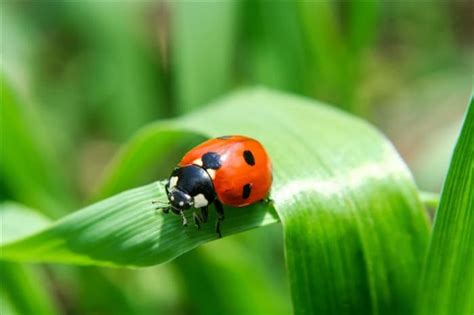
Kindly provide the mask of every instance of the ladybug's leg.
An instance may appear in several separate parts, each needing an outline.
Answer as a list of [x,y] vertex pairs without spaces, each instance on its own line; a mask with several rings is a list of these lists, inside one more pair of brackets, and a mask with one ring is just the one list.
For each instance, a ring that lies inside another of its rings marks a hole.
[[186,227],[187,225],[187,218],[185,216],[183,211],[182,210],[180,211],[179,212],[182,218],[182,225]]
[[201,225],[200,227],[200,224],[202,220],[202,218],[195,212],[193,212],[193,218],[194,222],[198,229],[200,229]]
[[224,220],[224,210],[222,205],[220,201],[216,199],[214,202],[216,210],[217,215],[216,226],[216,232],[218,235],[220,239],[222,236],[220,229],[220,222]]
[[208,218],[208,206],[207,206],[200,208],[201,210],[201,217],[203,222],[206,223]]
[[218,200],[216,199],[214,202],[216,208],[217,214],[217,216],[220,221],[224,220],[224,209],[222,203]]
[[[169,213],[170,207],[166,206],[162,207],[164,206],[157,206],[156,205],[155,210],[157,214],[159,210],[162,210],[165,214]],[[162,202],[156,201],[152,201],[152,204],[157,205],[155,204],[159,204]]]

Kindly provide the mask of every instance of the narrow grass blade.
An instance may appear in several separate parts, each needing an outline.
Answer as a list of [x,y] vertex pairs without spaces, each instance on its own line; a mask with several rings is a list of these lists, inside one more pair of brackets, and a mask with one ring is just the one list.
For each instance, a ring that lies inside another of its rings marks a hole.
[[[11,313],[24,314],[53,315],[58,313],[52,297],[47,294],[45,279],[40,271],[36,266],[26,266],[14,263],[1,261],[0,266],[1,279],[0,286],[0,297],[7,303]],[[4,314],[4,305],[3,302],[0,306],[1,313]]]
[[20,94],[18,89],[14,88],[13,83],[5,74],[0,71],[0,125],[1,135],[0,156],[1,160],[0,167],[0,173],[4,182],[1,188],[3,190],[2,195],[14,198],[33,207],[43,208],[49,216],[57,216],[65,212],[70,203],[70,193],[65,182],[61,176],[61,172],[51,172],[55,163],[54,152],[41,131],[42,130],[25,100],[25,96]]
[[82,95],[82,106],[89,104],[95,107],[95,120],[102,119],[103,125],[108,133],[118,139],[123,139],[148,122],[159,117],[165,117],[170,111],[165,99],[162,65],[159,56],[159,51],[153,47],[154,42],[150,31],[161,27],[163,23],[159,24],[154,20],[150,20],[149,30],[146,21],[150,12],[154,9],[151,2],[138,2],[134,3],[123,1],[113,3],[101,1],[70,1],[63,4],[58,14],[74,27],[75,34],[80,36],[79,41],[84,44],[85,54],[81,65],[85,70],[83,76],[79,76],[80,84],[87,92]]
[[442,191],[439,207],[436,213],[431,241],[425,265],[423,279],[421,285],[419,304],[420,314],[449,314],[469,315],[474,313],[474,197],[474,95],[471,100],[463,126],[453,154],[447,178]]
[[377,25],[379,13],[381,4],[379,0],[368,0],[364,1],[359,1],[347,2],[348,12],[348,25],[346,31],[347,30],[350,49],[354,52],[356,56],[365,48],[370,46],[370,45],[375,38],[375,36],[379,29]]
[[301,1],[296,3],[298,3],[301,19],[302,26],[310,56],[308,66],[313,76],[314,95],[324,100],[331,101],[343,108],[350,109],[354,100],[354,75],[352,67],[358,56],[351,55],[347,48],[347,44],[337,18],[337,7],[335,2],[325,1]]
[[299,16],[298,3],[293,1],[271,1],[258,0],[242,2],[242,23],[241,45],[246,48],[239,50],[238,60],[243,76],[252,84],[259,84],[264,86],[297,93],[312,95],[318,82],[314,81],[313,71],[308,71],[308,63],[312,62],[305,46],[305,39],[302,33]]
[[[275,276],[271,274],[271,268],[264,259],[262,255],[257,255],[249,258],[249,254],[255,254],[255,250],[249,252],[242,243],[237,243],[234,238],[219,242],[215,242],[199,248],[193,252],[178,258],[174,261],[174,265],[181,271],[186,280],[186,290],[185,294],[188,304],[192,305],[193,313],[207,315],[234,314],[291,314],[291,304],[289,296],[282,295],[280,288],[284,287],[284,282],[278,284],[273,282]],[[209,302],[209,296],[216,297]]]
[[235,42],[237,27],[236,23],[238,2],[232,0],[221,2],[200,2],[178,1],[171,4],[172,57],[174,69],[173,75],[176,85],[175,96],[180,113],[186,112],[210,101],[226,92],[232,84],[232,67],[235,56]]

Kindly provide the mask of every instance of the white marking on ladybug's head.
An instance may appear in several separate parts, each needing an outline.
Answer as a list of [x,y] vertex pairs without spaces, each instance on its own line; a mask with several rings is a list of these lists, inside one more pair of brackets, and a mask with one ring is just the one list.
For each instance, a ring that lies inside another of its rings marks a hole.
[[208,169],[206,170],[207,172],[211,178],[212,179],[214,180],[216,172],[214,169]]
[[208,201],[207,200],[203,194],[198,194],[193,198],[194,200],[194,206],[195,208],[199,208],[204,207],[208,205]]
[[174,176],[170,178],[169,183],[169,188],[170,190],[175,187],[178,181],[178,176]]
[[179,206],[183,206],[184,204],[183,200],[182,202],[181,200],[179,203]]
[[200,166],[203,166],[203,163],[201,158],[195,160],[194,159],[193,164]]
[[170,197],[171,201],[174,201],[174,196],[172,194]]

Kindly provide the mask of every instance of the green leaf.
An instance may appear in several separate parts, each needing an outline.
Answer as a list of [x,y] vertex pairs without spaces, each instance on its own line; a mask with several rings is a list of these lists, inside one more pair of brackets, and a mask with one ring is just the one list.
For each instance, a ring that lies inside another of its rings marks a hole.
[[[166,216],[155,210],[152,200],[165,200],[164,182],[156,182],[145,186],[127,191],[92,205],[65,217],[41,232],[15,242],[4,244],[1,248],[0,258],[18,261],[49,262],[79,264],[91,264],[107,266],[147,266],[166,262],[204,243],[217,238],[213,224],[207,224],[200,231],[193,227],[183,228],[180,219],[170,215]],[[226,230],[227,235],[236,233],[256,227],[278,222],[277,216],[268,205],[259,204],[244,212],[234,209],[227,211]],[[14,226],[22,225],[22,221],[9,222]],[[193,222],[191,217],[188,213],[188,221]],[[215,216],[211,214],[210,221],[214,220]]]
[[474,314],[474,257],[473,253],[474,235],[473,231],[474,221],[474,96],[472,96],[465,120],[453,154],[448,174],[443,189],[438,209],[436,213],[431,241],[424,269],[423,279],[421,285],[419,304],[420,314]]
[[[142,165],[130,163],[133,157],[149,151],[147,138],[167,137],[162,128],[174,128],[209,137],[228,134],[244,134],[259,139],[267,149],[273,161],[274,175],[270,204],[261,203],[244,209],[226,208],[226,220],[223,226],[224,236],[244,230],[277,222],[272,206],[276,209],[283,224],[287,263],[295,313],[355,314],[410,313],[414,305],[417,281],[428,239],[428,224],[413,181],[406,167],[389,142],[377,131],[362,121],[318,102],[265,90],[249,90],[235,94],[197,112],[169,122],[155,124],[137,135],[122,151],[109,170],[111,174],[146,174],[155,161],[145,159]],[[163,183],[158,182],[122,193],[93,205],[64,218],[43,232],[3,246],[1,255],[5,259],[111,265],[145,266],[167,261],[205,242],[215,239],[212,224],[207,224],[201,232],[192,227],[182,228],[179,217],[156,213],[150,203],[152,199],[164,199]]]

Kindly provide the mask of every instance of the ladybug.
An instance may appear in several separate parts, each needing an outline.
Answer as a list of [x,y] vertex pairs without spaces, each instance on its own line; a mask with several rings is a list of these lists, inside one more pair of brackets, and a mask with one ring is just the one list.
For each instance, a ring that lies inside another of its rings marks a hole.
[[200,214],[193,212],[193,221],[199,229],[201,223],[207,222],[209,205],[214,204],[217,213],[216,232],[221,238],[220,224],[224,217],[224,205],[236,207],[243,207],[265,199],[268,195],[272,181],[272,168],[270,159],[263,146],[257,140],[244,136],[234,135],[220,137],[208,140],[190,150],[181,160],[177,166],[172,172],[165,186],[167,197],[169,202],[166,207],[162,207],[164,213],[172,212],[182,217],[183,225],[188,226],[184,211],[191,208],[200,209]]

